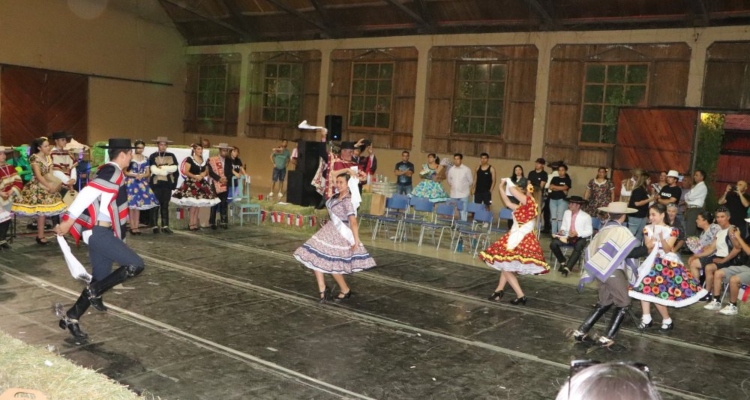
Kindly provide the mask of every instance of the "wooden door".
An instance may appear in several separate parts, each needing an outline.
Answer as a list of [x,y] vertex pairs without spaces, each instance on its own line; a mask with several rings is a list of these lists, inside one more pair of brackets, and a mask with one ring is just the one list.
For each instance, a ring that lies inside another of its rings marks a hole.
[[681,174],[689,173],[692,167],[694,148],[699,111],[695,109],[681,108],[621,108],[619,112],[615,147],[613,161],[613,178],[618,194],[622,179],[628,179],[630,175],[629,171],[635,168],[641,168],[652,175],[652,180],[658,177],[658,171],[676,170]]
[[56,131],[65,131],[72,134],[76,141],[86,143],[88,139],[87,123],[88,89],[88,78],[84,75],[20,67],[4,66],[0,71],[0,142],[6,145],[28,144],[36,137],[47,136]]

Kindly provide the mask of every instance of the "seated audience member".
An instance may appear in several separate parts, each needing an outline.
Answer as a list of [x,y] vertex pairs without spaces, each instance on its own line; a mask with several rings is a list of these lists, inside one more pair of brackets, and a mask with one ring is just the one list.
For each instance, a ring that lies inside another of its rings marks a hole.
[[686,238],[686,244],[691,251],[695,254],[702,252],[704,247],[711,244],[716,235],[721,228],[718,224],[714,223],[714,219],[713,214],[707,211],[703,211],[698,214],[695,221],[697,228],[703,232],[698,236],[694,236]]
[[678,230],[678,236],[676,240],[672,250],[675,254],[679,254],[685,247],[686,240],[686,236],[684,222],[681,216],[678,215],[678,206],[674,203],[670,203],[667,207],[667,211],[670,221],[672,221],[672,227]]
[[[586,247],[593,232],[592,220],[590,215],[580,208],[588,202],[579,196],[571,196],[565,200],[568,202],[568,209],[564,212],[559,232],[554,235],[550,245],[552,251],[560,264],[558,271],[562,273],[565,277],[569,274],[579,260],[581,253]],[[567,261],[562,251],[560,246],[572,245],[573,249]]]
[[742,233],[743,238],[747,234],[746,223],[745,219],[747,215],[748,208],[750,207],[750,195],[746,194],[747,184],[745,181],[739,180],[736,185],[728,185],[723,195],[718,200],[718,204],[726,207],[729,211],[731,213],[730,224],[738,227]]
[[583,360],[571,361],[570,377],[557,395],[556,400],[662,400],[656,388],[650,381],[650,375],[648,367],[643,364],[630,364],[614,362],[601,364]]
[[[720,228],[712,243],[706,246],[702,252],[694,255],[689,258],[687,263],[694,277],[700,276],[701,269],[704,271],[705,287],[711,288],[713,283],[713,274],[716,270],[726,268],[732,265],[741,250],[737,244],[728,234],[732,225],[729,222],[731,217],[729,211],[723,207],[719,207],[716,211],[715,219]],[[702,300],[708,301],[711,300],[711,293]]]
[[[714,311],[721,309],[719,313],[725,315],[736,315],[738,312],[737,304],[740,286],[750,284],[750,267],[743,265],[735,265],[716,271],[713,278],[713,300],[703,308]],[[750,255],[750,247],[747,243],[741,236],[738,228],[732,227],[729,235],[733,238],[746,254]],[[729,284],[729,303],[722,310],[720,299],[723,284]]]

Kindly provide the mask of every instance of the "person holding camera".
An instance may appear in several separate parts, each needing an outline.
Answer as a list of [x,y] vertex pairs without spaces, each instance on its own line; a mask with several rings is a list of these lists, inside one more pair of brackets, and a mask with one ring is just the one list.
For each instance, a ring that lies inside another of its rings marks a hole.
[[[368,185],[371,181],[371,177],[376,174],[377,166],[377,159],[374,153],[372,142],[368,140],[364,140],[362,145],[359,147],[360,151],[360,154],[357,160],[359,167],[360,171],[363,171],[366,175],[366,182]],[[360,191],[361,189],[361,183],[360,185]]]
[[741,180],[735,185],[727,185],[725,192],[718,200],[718,204],[726,207],[730,213],[730,224],[736,226],[741,233],[742,238],[747,235],[747,223],[745,220],[750,202],[750,196],[746,193],[747,189],[747,182]]

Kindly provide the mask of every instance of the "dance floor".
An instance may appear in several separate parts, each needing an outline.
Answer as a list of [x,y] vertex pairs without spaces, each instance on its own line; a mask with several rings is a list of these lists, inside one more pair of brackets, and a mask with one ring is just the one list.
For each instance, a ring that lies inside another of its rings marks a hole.
[[[51,309],[56,301],[71,305],[82,287],[70,278],[57,246],[39,247],[26,237],[16,241],[13,251],[0,253],[0,329],[34,345],[53,345],[60,354],[83,366],[93,368],[122,383],[167,399],[552,399],[569,375],[567,365],[571,359],[622,360],[646,362],[664,399],[740,399],[750,397],[750,319],[743,316],[727,317],[703,310],[701,304],[672,312],[676,330],[664,335],[655,330],[640,332],[627,320],[618,337],[618,351],[573,344],[565,332],[577,327],[596,301],[596,289],[577,294],[572,276],[565,282],[545,277],[520,278],[530,302],[525,306],[511,306],[512,291],[498,304],[485,299],[497,285],[497,271],[413,254],[400,245],[368,246],[380,267],[349,277],[353,298],[341,303],[318,304],[315,277],[292,258],[291,253],[307,238],[284,231],[248,226],[224,231],[178,232],[173,235],[144,235],[127,240],[146,260],[147,269],[141,276],[124,284],[134,290],[115,290],[104,297],[111,310],[105,314],[91,309],[81,322],[91,339],[79,344],[59,328]],[[78,252],[80,261],[88,262],[84,244]],[[601,333],[608,321],[600,321],[594,330]]]

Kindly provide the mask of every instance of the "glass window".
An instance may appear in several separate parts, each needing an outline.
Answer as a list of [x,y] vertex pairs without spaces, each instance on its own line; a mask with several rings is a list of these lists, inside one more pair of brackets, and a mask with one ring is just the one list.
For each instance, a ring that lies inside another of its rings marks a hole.
[[457,66],[455,91],[453,99],[452,134],[490,135],[501,136],[506,82],[506,65],[489,63],[462,63]]
[[646,99],[648,84],[648,64],[586,64],[586,70],[580,121],[581,125],[580,141],[592,143],[615,143],[615,134],[619,105],[637,105]]
[[227,64],[219,64],[217,65],[201,65],[199,69],[199,78],[197,96],[197,118],[205,120],[223,120],[225,115],[225,109],[227,82]]
[[354,127],[363,127],[387,130],[391,128],[391,117],[393,100],[392,95],[394,68],[394,63],[353,63],[352,68],[352,81],[350,89],[350,100],[348,125]]
[[263,86],[263,109],[262,114],[263,122],[296,123],[299,119],[302,102],[303,74],[303,65],[300,63],[266,63]]

